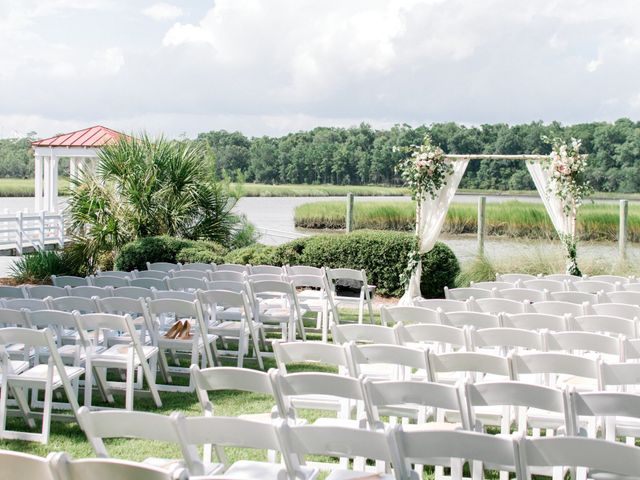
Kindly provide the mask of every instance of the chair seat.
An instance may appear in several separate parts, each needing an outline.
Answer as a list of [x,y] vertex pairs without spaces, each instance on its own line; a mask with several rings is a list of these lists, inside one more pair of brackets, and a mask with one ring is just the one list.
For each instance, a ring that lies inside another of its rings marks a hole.
[[[114,345],[98,354],[98,356],[93,358],[93,362],[108,361],[115,361],[126,362],[132,348],[132,346],[121,344],[119,345]],[[158,351],[157,347],[151,346],[141,346],[146,359],[153,357]],[[139,364],[139,359],[135,358],[135,363]]]
[[434,421],[434,422],[419,423],[413,424],[403,424],[401,428],[405,431],[453,431],[462,429],[461,423],[455,423]]
[[[14,373],[15,374],[19,374],[25,371],[29,368],[29,363],[25,361],[11,360],[10,363],[11,363],[11,367]],[[2,375],[0,375],[0,380],[2,377]]]
[[[249,480],[262,479],[267,480],[271,479],[278,480],[286,480],[288,475],[285,467],[280,464],[254,461],[244,460],[240,460],[231,465],[224,473],[208,477],[212,480]],[[314,478],[317,473],[317,469],[309,467],[301,466],[300,470],[302,474],[301,478],[307,479]]]
[[335,470],[330,473],[326,478],[326,480],[349,480],[353,479],[364,480],[392,480],[396,478],[393,474],[378,473],[372,472],[365,472],[349,470]]
[[[40,364],[29,369],[14,377],[10,377],[12,382],[22,382],[27,383],[32,382],[41,383],[45,383],[48,375],[48,366],[44,364]],[[80,367],[64,366],[67,377],[71,380],[80,377],[84,372],[84,368]],[[62,385],[61,379],[57,369],[54,369],[53,374],[53,388],[57,388]]]
[[[167,470],[172,471],[183,468],[188,468],[183,459],[169,459],[154,457],[150,457],[143,460],[142,463]],[[224,465],[220,463],[213,463],[206,466],[206,470],[205,475],[207,479],[211,475],[220,473],[224,469]]]
[[[225,321],[220,323],[212,325],[209,325],[208,329],[210,333],[212,333],[223,336],[228,335],[237,335],[241,332],[242,328],[242,324],[237,321]],[[244,327],[244,333],[249,334],[249,329],[246,324]]]

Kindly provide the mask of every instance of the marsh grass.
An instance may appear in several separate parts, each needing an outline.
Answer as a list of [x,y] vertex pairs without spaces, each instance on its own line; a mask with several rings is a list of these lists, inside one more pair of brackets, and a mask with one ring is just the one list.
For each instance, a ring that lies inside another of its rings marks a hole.
[[[25,197],[34,196],[35,189],[34,180],[33,178],[0,178],[0,197]],[[67,177],[58,177],[58,191],[60,196],[67,195],[69,194],[69,182]]]
[[[551,221],[542,204],[517,201],[508,201],[501,203],[489,203],[486,210],[487,234],[491,236],[538,239],[555,239],[556,235]],[[356,229],[377,229],[403,231],[410,231],[414,230],[415,207],[412,202],[391,201],[387,202],[359,202],[356,199],[354,211],[354,224]],[[600,241],[614,241],[618,239],[619,208],[617,204],[601,203],[586,203],[580,210],[578,221],[578,232],[581,240]],[[296,227],[315,229],[345,229],[346,201],[332,201],[302,204],[296,208],[294,218]],[[468,234],[477,232],[477,205],[470,203],[454,203],[450,207],[443,230],[447,234]],[[629,208],[628,227],[628,240],[634,242],[640,241],[640,205],[631,204]]]

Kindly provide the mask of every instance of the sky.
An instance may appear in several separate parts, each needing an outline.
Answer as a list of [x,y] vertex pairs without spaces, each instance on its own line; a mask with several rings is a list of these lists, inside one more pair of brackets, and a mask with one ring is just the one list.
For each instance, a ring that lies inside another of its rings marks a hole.
[[250,136],[276,135],[323,126],[352,126],[365,121],[380,129],[399,123],[418,124],[451,121],[472,125],[556,120],[566,123],[614,120],[621,117],[640,118],[640,0],[171,0],[0,0],[0,137],[20,136],[35,130],[40,138],[99,124],[123,131],[193,137],[199,132],[219,129],[238,130]]

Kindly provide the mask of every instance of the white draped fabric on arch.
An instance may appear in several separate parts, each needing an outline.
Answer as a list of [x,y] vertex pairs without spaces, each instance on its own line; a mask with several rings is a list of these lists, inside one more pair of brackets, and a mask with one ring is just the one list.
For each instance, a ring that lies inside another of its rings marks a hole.
[[[542,162],[549,160],[549,155],[491,155],[473,154],[471,155],[445,155],[445,159],[453,164],[453,170],[447,178],[446,182],[433,199],[428,195],[423,196],[417,203],[416,216],[416,231],[420,255],[429,252],[434,246],[441,232],[450,205],[454,197],[469,161],[477,159],[504,160],[517,160],[526,161],[527,167],[532,177],[537,190],[558,234],[562,238],[569,236],[575,236],[576,220],[575,215],[566,214],[561,200],[554,196],[547,193],[550,180],[549,172],[543,167]],[[400,301],[400,305],[412,305],[415,298],[420,297],[421,264],[419,263],[413,273],[403,296]]]

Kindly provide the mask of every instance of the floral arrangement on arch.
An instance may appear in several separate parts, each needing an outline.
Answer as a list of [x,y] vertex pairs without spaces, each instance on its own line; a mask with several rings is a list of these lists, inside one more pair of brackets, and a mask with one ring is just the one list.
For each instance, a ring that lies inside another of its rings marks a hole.
[[575,275],[581,275],[577,262],[577,239],[575,224],[579,207],[583,203],[583,199],[591,193],[592,189],[586,177],[585,172],[587,164],[587,154],[580,154],[581,141],[572,137],[569,144],[558,138],[551,139],[543,137],[544,141],[551,144],[552,148],[546,167],[549,173],[549,183],[547,189],[547,193],[559,199],[562,204],[564,215],[570,220],[573,230],[565,235],[560,235],[567,251],[567,273]]
[[433,144],[429,135],[425,136],[422,144],[418,145],[411,145],[408,147],[394,147],[393,152],[401,151],[410,154],[400,162],[398,169],[402,179],[410,191],[413,199],[419,201],[428,194],[433,199],[444,185],[448,176],[453,172],[453,166],[446,160],[444,151],[439,147]]
[[[439,147],[432,143],[430,136],[426,135],[422,144],[405,147],[393,147],[393,152],[403,152],[409,154],[399,164],[397,170],[411,193],[412,199],[416,200],[418,212],[421,207],[422,199],[428,195],[433,199],[437,198],[438,193],[446,183],[447,177],[453,173],[453,166],[446,159],[445,152]],[[408,255],[407,266],[400,276],[401,282],[407,287],[413,274],[420,264],[421,255],[419,248],[419,237],[416,236],[415,243]]]

